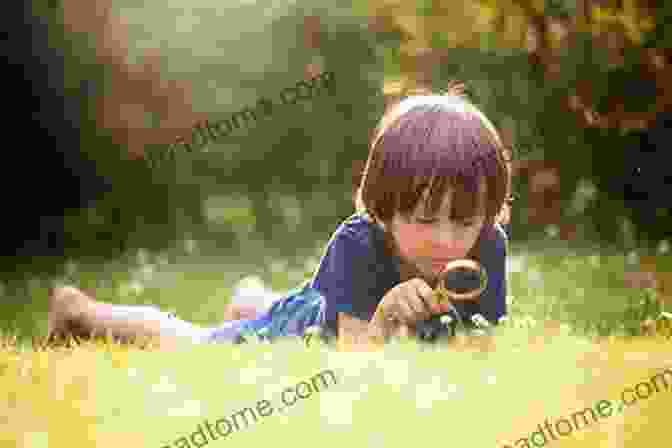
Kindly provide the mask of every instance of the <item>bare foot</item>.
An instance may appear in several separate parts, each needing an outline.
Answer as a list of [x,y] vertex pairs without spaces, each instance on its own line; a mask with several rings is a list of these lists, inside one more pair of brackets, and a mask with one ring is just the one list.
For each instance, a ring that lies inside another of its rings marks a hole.
[[59,338],[64,338],[70,335],[78,337],[88,337],[92,330],[86,323],[84,317],[87,310],[92,305],[92,300],[82,292],[76,288],[70,286],[52,287],[49,296],[48,329],[47,338],[47,342],[53,342]]
[[624,277],[624,282],[627,288],[635,288],[639,289],[646,288],[657,288],[658,284],[654,273],[649,271],[633,271],[629,272],[625,272]]
[[153,307],[141,306],[123,306],[102,302],[98,302],[80,290],[70,286],[52,288],[49,297],[49,310],[47,344],[61,344],[69,335],[76,338],[87,339],[111,336],[113,340],[124,343],[132,343],[142,348],[151,346],[163,349],[173,350],[193,342],[191,333],[187,337],[175,335],[175,325],[162,328],[165,323],[160,321],[166,316]]

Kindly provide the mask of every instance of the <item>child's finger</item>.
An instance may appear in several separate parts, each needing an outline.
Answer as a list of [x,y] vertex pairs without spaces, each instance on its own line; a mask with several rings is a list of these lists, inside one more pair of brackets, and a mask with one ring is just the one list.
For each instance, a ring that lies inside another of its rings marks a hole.
[[416,279],[418,280],[416,288],[418,296],[421,298],[424,303],[424,306],[428,314],[427,318],[432,314],[440,312],[441,310],[438,296],[434,291],[425,281],[421,279]]
[[427,304],[424,300],[419,294],[416,288],[410,288],[406,297],[405,296],[407,306],[413,311],[413,322],[417,320],[423,320],[429,318],[431,315],[431,311]]
[[414,322],[416,319],[416,313],[415,311],[408,302],[409,301],[400,300],[397,307],[398,311],[398,316],[397,314],[398,319],[402,322]]
[[404,338],[408,338],[410,334],[410,331],[408,325],[401,323],[397,328],[396,332],[396,336],[399,337]]

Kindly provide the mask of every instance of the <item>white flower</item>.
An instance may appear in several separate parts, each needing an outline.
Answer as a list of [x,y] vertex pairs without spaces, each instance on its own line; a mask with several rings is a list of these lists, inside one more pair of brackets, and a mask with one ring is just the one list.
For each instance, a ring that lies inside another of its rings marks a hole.
[[670,250],[670,246],[671,248],[670,242],[667,240],[661,240],[658,245],[657,248],[657,252],[662,255],[663,254],[667,254]]
[[487,328],[491,326],[490,322],[486,319],[481,314],[477,313],[472,316],[471,319],[474,324],[480,328]]
[[190,255],[194,253],[197,249],[197,242],[194,240],[190,238],[184,240],[184,249],[186,253]]
[[138,264],[142,266],[143,265],[147,264],[149,259],[149,252],[147,249],[141,248],[137,250],[136,259],[136,260]]
[[440,321],[443,325],[447,326],[455,319],[449,315],[447,314],[440,317]]

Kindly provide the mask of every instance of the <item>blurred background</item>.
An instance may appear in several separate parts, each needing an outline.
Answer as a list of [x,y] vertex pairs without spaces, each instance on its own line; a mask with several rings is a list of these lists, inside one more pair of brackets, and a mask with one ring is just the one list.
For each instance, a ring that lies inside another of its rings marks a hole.
[[[322,0],[279,2],[224,2],[212,0],[36,0],[5,16],[8,31],[3,44],[11,64],[5,88],[11,107],[7,108],[4,191],[10,193],[1,236],[4,305],[20,309],[33,287],[40,291],[54,278],[68,280],[82,263],[109,263],[160,254],[155,266],[173,263],[175,254],[227,258],[226,265],[206,261],[216,273],[255,272],[255,266],[293,257],[302,260],[308,275],[337,224],[353,212],[353,197],[367,153],[370,132],[395,94],[395,85],[443,87],[454,78],[465,82],[472,99],[499,128],[512,153],[514,203],[511,216],[512,244],[533,247],[567,246],[619,252],[660,248],[672,232],[672,172],[662,144],[672,137],[672,33],[665,25],[672,17],[672,4],[658,0],[443,0],[326,2]],[[325,71],[334,72],[334,93],[300,102],[191,153],[178,150],[173,162],[150,169],[146,156],[153,151],[165,151],[178,135],[188,135],[197,121],[222,119],[265,97],[277,102],[281,90]],[[11,281],[36,279],[8,300]],[[92,280],[79,285],[101,291],[105,284]],[[193,312],[192,319],[206,321],[213,315]],[[162,299],[150,295],[141,299],[154,303]],[[179,267],[180,276],[198,277]]]

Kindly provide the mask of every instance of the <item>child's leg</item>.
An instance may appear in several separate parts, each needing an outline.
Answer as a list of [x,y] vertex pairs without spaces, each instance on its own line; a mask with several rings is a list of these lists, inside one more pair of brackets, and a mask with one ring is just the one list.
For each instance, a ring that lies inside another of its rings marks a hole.
[[247,319],[254,319],[260,317],[265,310],[261,309],[257,306],[253,304],[229,303],[225,308],[224,315],[222,321],[229,321]]
[[208,342],[238,342],[254,335],[267,340],[272,340],[279,337],[290,336],[303,336],[307,327],[322,326],[324,322],[325,303],[323,298],[318,291],[310,288],[305,284],[301,287],[296,288],[277,300],[266,310],[252,319],[244,319],[225,322],[211,330]]
[[96,301],[74,287],[59,287],[52,290],[50,296],[49,327],[49,338],[52,339],[61,335],[71,334],[81,337],[88,337],[92,335],[108,335],[123,341],[151,339],[157,342],[161,347],[174,348],[179,344],[187,342],[196,343],[203,342],[210,330],[179,319],[152,306],[142,306],[136,305],[128,306],[116,305]]

